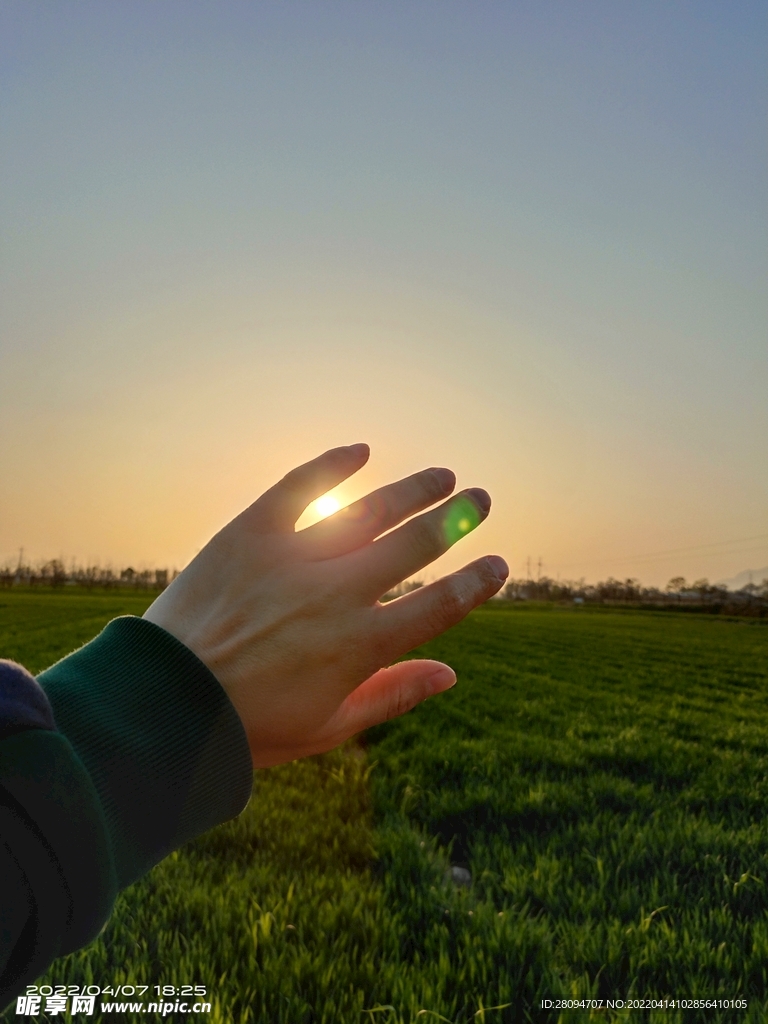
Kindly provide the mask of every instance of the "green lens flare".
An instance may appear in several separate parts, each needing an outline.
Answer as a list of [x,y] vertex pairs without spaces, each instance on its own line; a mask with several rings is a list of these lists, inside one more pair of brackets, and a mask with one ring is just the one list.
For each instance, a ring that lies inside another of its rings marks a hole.
[[443,526],[448,544],[452,545],[479,525],[481,518],[478,508],[470,498],[460,495],[448,508]]

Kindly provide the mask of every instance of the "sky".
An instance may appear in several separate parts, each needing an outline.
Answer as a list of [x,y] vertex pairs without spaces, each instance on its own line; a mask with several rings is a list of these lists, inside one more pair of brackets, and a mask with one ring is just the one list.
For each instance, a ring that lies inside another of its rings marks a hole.
[[446,465],[457,473],[459,487],[485,486],[495,501],[488,521],[419,576],[428,580],[489,552],[505,556],[515,577],[541,573],[563,579],[629,577],[660,585],[674,575],[715,580],[768,564],[768,352],[766,139],[768,8],[762,1],[428,0],[267,2],[178,0],[2,0],[0,30],[0,560],[62,558],[117,565],[182,567],[220,527],[292,467],[333,446],[366,441],[372,450],[369,466],[334,492],[342,503],[424,467]]

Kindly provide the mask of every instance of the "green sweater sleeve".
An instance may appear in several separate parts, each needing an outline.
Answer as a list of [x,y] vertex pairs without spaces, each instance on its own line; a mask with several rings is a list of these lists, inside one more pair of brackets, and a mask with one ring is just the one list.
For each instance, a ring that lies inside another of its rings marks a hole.
[[93,939],[107,920],[117,892],[132,883],[179,845],[241,812],[249,800],[254,775],[247,740],[240,718],[217,680],[192,652],[164,630],[141,618],[126,617],[113,620],[98,637],[38,676],[51,706],[58,732],[32,728],[0,740],[0,874],[17,880],[12,896],[0,905],[0,1008],[57,958]]
[[97,638],[38,677],[51,704],[58,729],[65,735],[95,785],[103,811],[119,889],[129,885],[179,845],[241,812],[249,799],[254,774],[247,739],[239,716],[218,681],[190,650],[163,630],[143,618],[125,617],[113,620]]
[[64,736],[54,731],[30,728],[0,741],[0,878],[3,882],[0,903],[0,1008],[57,957],[93,939],[109,915],[117,890],[114,867],[96,789]]

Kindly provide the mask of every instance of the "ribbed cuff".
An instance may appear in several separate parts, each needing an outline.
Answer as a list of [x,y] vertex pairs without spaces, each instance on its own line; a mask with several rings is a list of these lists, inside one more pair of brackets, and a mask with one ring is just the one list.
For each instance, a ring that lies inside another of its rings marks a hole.
[[240,813],[248,803],[253,781],[252,761],[243,725],[225,691],[203,663],[178,640],[148,620],[124,616],[112,621],[97,638],[38,676],[52,707],[58,729],[67,737],[92,780],[102,806],[114,860],[119,889],[129,885],[181,844]]

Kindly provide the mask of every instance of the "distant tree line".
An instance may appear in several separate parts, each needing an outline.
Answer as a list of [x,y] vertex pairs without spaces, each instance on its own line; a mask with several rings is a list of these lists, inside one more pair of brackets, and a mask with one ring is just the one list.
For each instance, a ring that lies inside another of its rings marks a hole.
[[414,580],[401,583],[383,595],[381,601],[385,603],[405,595],[423,587],[424,583],[420,580]]
[[768,616],[768,577],[759,584],[750,583],[738,590],[732,591],[725,586],[712,584],[704,577],[690,584],[681,576],[673,577],[663,589],[643,586],[637,578],[619,580],[612,577],[595,584],[587,584],[583,579],[576,581],[560,581],[544,576],[537,579],[513,579],[508,582],[502,592],[502,598],[511,601],[539,601],[560,603],[618,605],[652,608],[663,608],[764,617]]
[[15,566],[8,562],[0,568],[0,588],[9,588],[14,586],[59,588],[76,587],[87,590],[131,589],[161,592],[178,573],[164,568],[138,571],[131,567],[116,570],[111,567],[70,565],[69,569],[59,558],[31,565],[23,563],[20,558]]
[[[643,586],[635,577],[622,580],[612,578],[593,584],[580,580],[553,580],[545,575],[535,579],[510,579],[499,595],[501,599],[512,602],[534,601],[567,604],[594,604],[676,609],[764,617],[768,617],[768,577],[759,584],[750,583],[735,592],[724,586],[711,584],[705,577],[689,584],[682,575],[673,577],[663,589]],[[14,566],[10,562],[0,567],[0,589],[17,586],[54,588],[75,587],[87,590],[129,589],[161,592],[178,574],[178,570],[158,569],[136,571],[133,567],[116,570],[111,567],[70,565],[68,569],[62,560],[54,559],[32,565],[20,561]],[[389,601],[405,595],[423,586],[423,580],[413,580],[401,584],[383,596],[382,601]]]

